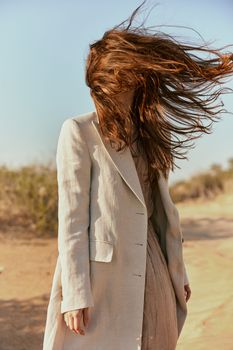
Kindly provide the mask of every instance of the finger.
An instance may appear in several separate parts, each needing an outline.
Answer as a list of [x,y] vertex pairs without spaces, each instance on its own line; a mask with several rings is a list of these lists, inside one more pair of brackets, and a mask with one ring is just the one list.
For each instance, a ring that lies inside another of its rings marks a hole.
[[185,285],[184,287],[184,291],[185,301],[187,302],[189,298],[189,290],[190,290],[188,285]]
[[187,302],[189,300],[191,295],[191,291],[189,289],[187,292]]
[[73,330],[73,317],[70,315],[69,314],[68,321],[68,327],[71,329],[69,330]]
[[67,326],[68,326],[67,314],[65,312],[64,316],[64,320]]
[[81,327],[81,319],[79,315],[80,315],[80,312],[78,316],[77,314],[74,318],[74,329],[76,332],[82,334],[80,335],[84,335],[85,334],[82,328]]
[[79,325],[78,318],[76,317],[74,317],[74,332],[78,334],[80,333],[79,329]]
[[87,327],[89,323],[90,318],[89,313],[89,308],[85,308],[83,311],[83,318],[84,326]]
[[85,326],[84,328],[83,317],[83,309],[82,312],[80,316],[81,316],[80,321],[79,327],[80,331],[80,333],[84,335],[85,334],[84,330]]

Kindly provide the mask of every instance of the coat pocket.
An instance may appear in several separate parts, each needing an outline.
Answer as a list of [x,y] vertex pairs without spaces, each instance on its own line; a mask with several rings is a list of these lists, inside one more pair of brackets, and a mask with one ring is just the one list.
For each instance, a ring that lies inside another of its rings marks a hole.
[[109,262],[111,261],[113,256],[114,244],[111,242],[104,241],[98,240],[91,240],[89,241],[90,253],[90,260],[95,261],[105,262]]

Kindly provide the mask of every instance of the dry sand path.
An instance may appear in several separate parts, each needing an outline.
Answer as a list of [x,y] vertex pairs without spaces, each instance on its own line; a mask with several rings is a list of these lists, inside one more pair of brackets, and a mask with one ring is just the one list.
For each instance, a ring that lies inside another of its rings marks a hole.
[[188,302],[188,316],[177,349],[182,350],[190,349],[193,350],[233,350],[233,194],[227,195],[221,195],[213,201],[200,201],[194,204],[192,203],[181,205],[177,205],[182,221],[182,228],[185,239],[184,246],[184,256],[186,263],[192,292],[192,296]]
[[[182,226],[185,239],[184,246],[184,256],[192,290],[192,296],[188,303],[188,317],[177,347],[178,350],[233,350],[233,216],[218,216],[216,210],[212,216],[208,209],[208,213],[195,207],[180,206],[179,210],[182,218]],[[0,275],[0,350],[41,350],[46,311],[55,263],[57,251],[57,239],[14,238],[14,234],[10,236],[3,232],[0,236],[0,266],[4,267]]]

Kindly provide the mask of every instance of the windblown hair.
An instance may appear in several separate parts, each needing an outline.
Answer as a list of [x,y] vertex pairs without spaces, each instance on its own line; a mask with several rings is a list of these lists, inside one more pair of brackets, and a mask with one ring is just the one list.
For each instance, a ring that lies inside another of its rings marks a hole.
[[[176,41],[174,37],[159,31],[151,32],[149,28],[140,27],[132,27],[132,20],[144,2],[131,14],[128,26],[124,27],[125,21],[105,32],[102,38],[89,45],[90,49],[86,62],[86,84],[91,90],[91,95],[94,101],[102,133],[109,140],[117,145],[117,151],[130,146],[132,141],[132,130],[137,130],[137,145],[146,156],[148,167],[148,174],[151,184],[159,178],[161,171],[166,178],[170,169],[174,169],[176,159],[187,159],[187,150],[193,146],[193,140],[200,137],[204,133],[212,133],[212,123],[220,119],[220,113],[228,111],[221,109],[224,103],[215,103],[221,94],[228,91],[233,92],[230,88],[220,88],[223,78],[233,73],[233,53],[222,53],[223,48],[217,49],[212,49],[206,45],[190,45]],[[128,114],[124,112],[114,96],[118,94],[135,88],[134,99]],[[214,54],[216,57],[207,59],[196,56],[192,51]],[[214,92],[213,87],[218,87]]]

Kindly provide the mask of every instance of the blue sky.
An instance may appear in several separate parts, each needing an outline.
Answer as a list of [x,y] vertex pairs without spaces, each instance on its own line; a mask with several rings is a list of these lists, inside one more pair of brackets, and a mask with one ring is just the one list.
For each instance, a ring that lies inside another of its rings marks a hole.
[[[47,0],[34,1],[8,0],[0,0],[0,100],[0,117],[1,121],[0,136],[0,163],[13,167],[36,162],[54,162],[58,135],[62,123],[66,118],[92,111],[94,106],[84,79],[85,59],[91,42],[102,37],[104,32],[128,17],[136,7],[140,5],[142,1],[124,0],[113,1]],[[148,8],[157,3],[146,21],[146,26],[157,25],[171,25],[191,27],[200,33],[205,40],[213,42],[212,46],[219,47],[233,43],[233,30],[232,19],[233,5],[230,0],[209,0],[203,1],[165,0],[160,2],[152,1],[147,2]],[[196,142],[196,147],[188,153],[188,160],[176,163],[182,168],[172,173],[170,178],[171,182],[184,178],[207,168],[214,163],[218,163],[225,167],[229,158],[233,157],[233,115],[223,114],[222,120],[214,126],[213,134],[204,136]],[[198,35],[192,29],[163,26],[161,30],[195,42],[200,42]],[[221,96],[226,109],[233,113],[233,94]],[[227,78],[225,86],[233,88],[233,78]],[[141,23],[142,15],[135,20]]]

